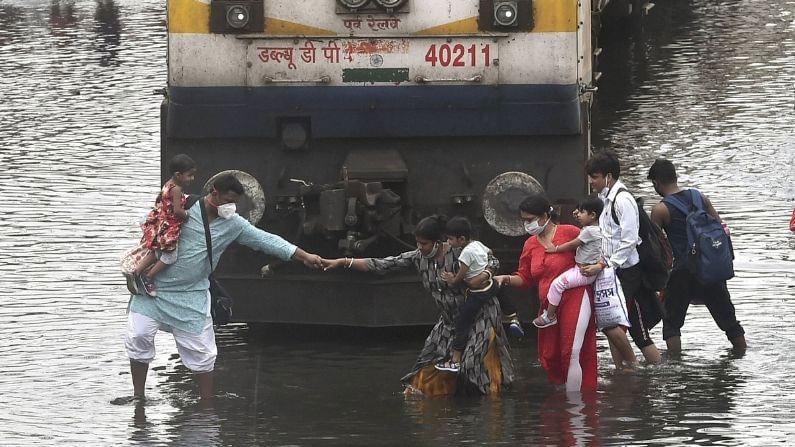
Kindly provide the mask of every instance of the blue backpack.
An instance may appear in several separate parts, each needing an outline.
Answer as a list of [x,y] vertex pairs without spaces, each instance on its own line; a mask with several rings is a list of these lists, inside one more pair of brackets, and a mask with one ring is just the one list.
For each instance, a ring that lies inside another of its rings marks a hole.
[[724,231],[721,223],[706,212],[700,192],[690,188],[690,205],[686,204],[678,197],[672,195],[665,197],[663,201],[671,205],[686,215],[686,227],[688,242],[688,258],[685,262],[686,267],[696,278],[701,284],[711,284],[728,280],[734,277],[733,262],[733,249],[731,241]]

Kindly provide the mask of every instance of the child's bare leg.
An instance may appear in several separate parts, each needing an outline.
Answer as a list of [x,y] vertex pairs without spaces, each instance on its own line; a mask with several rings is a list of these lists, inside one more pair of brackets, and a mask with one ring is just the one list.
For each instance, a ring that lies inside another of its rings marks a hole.
[[164,269],[164,268],[168,265],[159,260],[145,273],[147,277],[152,278],[154,277]]
[[139,263],[136,267],[134,273],[140,276],[144,272],[153,264],[157,261],[154,251],[150,251]]
[[551,320],[557,319],[556,318],[556,313],[558,306],[553,304],[549,303],[547,309],[547,317]]

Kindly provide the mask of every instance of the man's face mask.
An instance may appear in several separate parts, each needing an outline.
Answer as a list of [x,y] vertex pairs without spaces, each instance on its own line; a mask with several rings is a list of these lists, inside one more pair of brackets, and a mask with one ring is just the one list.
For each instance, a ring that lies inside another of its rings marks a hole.
[[605,176],[605,185],[602,189],[598,194],[599,197],[603,199],[607,197],[609,193],[611,186],[612,179],[612,175],[609,174]]
[[218,216],[224,219],[229,219],[235,214],[236,210],[236,203],[228,203],[227,204],[219,205],[217,208]]

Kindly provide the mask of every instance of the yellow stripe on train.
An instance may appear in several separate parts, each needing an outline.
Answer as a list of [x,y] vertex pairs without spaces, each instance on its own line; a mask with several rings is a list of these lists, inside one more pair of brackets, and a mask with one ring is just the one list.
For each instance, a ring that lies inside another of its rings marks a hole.
[[298,23],[277,19],[269,17],[265,17],[265,34],[272,35],[302,35],[325,36],[325,35],[334,36],[338,34],[336,32],[329,30],[310,26]]
[[[534,22],[533,33],[556,32],[577,32],[577,0],[533,0]],[[168,33],[179,33],[209,34],[209,25],[210,9],[209,0],[168,0]],[[309,25],[278,19],[271,17],[266,17],[264,34],[271,35],[338,35],[334,31]],[[417,36],[428,35],[453,34],[474,34],[479,32],[478,27],[477,17],[471,17],[439,25],[410,33]]]
[[208,34],[209,30],[210,7],[209,2],[205,3],[195,0],[168,0],[168,31],[171,33],[185,33]]

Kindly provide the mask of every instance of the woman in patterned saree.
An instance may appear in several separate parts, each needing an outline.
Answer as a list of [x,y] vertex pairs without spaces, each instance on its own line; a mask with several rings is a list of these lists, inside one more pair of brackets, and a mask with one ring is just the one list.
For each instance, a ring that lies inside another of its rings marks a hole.
[[[427,396],[436,396],[458,394],[494,394],[513,381],[513,366],[505,333],[502,326],[500,308],[496,297],[482,307],[471,328],[462,359],[460,372],[456,374],[437,370],[433,365],[449,357],[455,335],[455,321],[460,307],[466,299],[464,286],[449,287],[441,277],[442,272],[453,272],[457,267],[457,259],[460,249],[453,249],[444,240],[445,220],[438,216],[429,216],[419,222],[414,233],[417,249],[386,258],[343,258],[323,261],[325,269],[340,267],[381,274],[413,267],[420,273],[422,286],[431,293],[440,311],[440,317],[426,340],[423,348],[411,372],[401,379],[408,393],[417,392]],[[499,261],[490,256],[490,267],[496,270]]]

